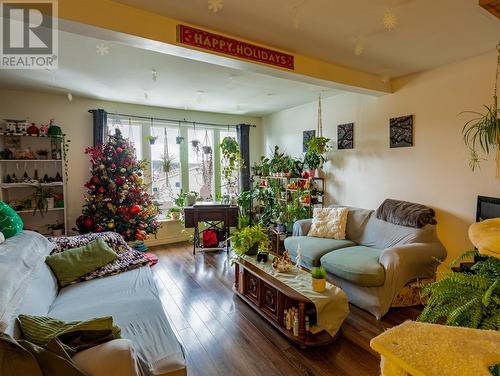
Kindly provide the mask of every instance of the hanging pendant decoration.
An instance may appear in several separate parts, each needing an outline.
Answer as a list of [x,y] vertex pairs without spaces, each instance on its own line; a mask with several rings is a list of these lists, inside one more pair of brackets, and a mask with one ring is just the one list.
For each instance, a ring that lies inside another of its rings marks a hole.
[[387,8],[385,12],[383,17],[382,18],[382,24],[387,31],[391,31],[396,28],[397,24],[398,24],[398,20],[396,16],[391,9]]
[[176,138],[176,144],[179,145],[183,143],[184,141],[184,137],[181,136],[181,123],[179,120],[178,127],[178,134]]
[[221,0],[208,0],[208,9],[214,13],[216,13],[223,8],[223,1]]

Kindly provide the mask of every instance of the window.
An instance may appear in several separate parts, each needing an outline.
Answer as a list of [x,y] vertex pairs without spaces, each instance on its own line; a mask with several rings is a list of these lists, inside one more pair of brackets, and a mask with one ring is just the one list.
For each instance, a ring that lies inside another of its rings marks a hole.
[[145,173],[145,182],[151,184],[151,192],[158,201],[164,214],[174,205],[174,201],[181,191],[195,191],[202,199],[211,200],[234,192],[229,192],[224,183],[224,179],[222,175],[222,159],[219,147],[221,140],[227,136],[236,137],[236,132],[234,128],[224,128],[205,126],[189,123],[181,123],[119,116],[115,115],[108,115],[108,132],[113,133],[115,128],[119,129],[125,137],[130,139],[136,149],[137,159],[145,159],[149,162],[148,169]]
[[180,193],[182,185],[180,149],[176,141],[178,129],[166,124],[160,125],[155,124],[150,128],[151,136],[155,138],[154,144],[148,141],[150,149],[150,160],[151,174],[152,192],[155,197],[160,203],[163,210],[167,210],[174,205],[174,198]]

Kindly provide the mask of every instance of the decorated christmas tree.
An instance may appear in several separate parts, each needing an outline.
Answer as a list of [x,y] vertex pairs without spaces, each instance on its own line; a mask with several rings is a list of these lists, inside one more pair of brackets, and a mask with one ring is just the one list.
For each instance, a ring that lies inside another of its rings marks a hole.
[[111,231],[121,234],[127,241],[142,240],[146,239],[149,234],[155,234],[158,226],[156,219],[158,212],[158,205],[149,195],[143,182],[143,171],[146,161],[137,161],[134,147],[128,140],[124,139],[120,131],[116,129],[115,134],[110,136],[106,144],[86,149],[85,153],[90,155],[92,177],[84,186],[88,189],[82,214],[77,220],[77,228],[80,233]]

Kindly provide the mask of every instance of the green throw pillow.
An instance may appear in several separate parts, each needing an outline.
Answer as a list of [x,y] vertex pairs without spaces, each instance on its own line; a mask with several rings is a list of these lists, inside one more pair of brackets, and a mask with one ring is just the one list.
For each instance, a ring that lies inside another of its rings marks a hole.
[[19,215],[8,205],[0,200],[0,230],[3,234],[6,239],[14,236],[22,232],[23,228],[23,222]]
[[67,250],[53,255],[47,256],[45,260],[55,275],[59,282],[60,287],[65,287],[82,276],[99,268],[117,259],[118,255],[107,245],[103,239],[99,238],[84,246]]

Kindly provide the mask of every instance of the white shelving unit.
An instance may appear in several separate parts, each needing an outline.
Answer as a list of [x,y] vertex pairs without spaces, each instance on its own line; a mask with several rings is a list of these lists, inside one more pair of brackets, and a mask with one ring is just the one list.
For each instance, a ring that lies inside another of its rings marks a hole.
[[[13,200],[24,202],[33,197],[39,185],[55,194],[63,194],[64,207],[56,207],[50,208],[42,214],[37,210],[30,208],[16,211],[22,218],[26,229],[34,230],[46,235],[50,234],[48,224],[64,223],[64,234],[68,233],[67,212],[67,193],[63,145],[64,140],[62,136],[38,135],[34,136],[20,133],[10,133],[0,132],[0,152],[7,148],[13,152],[31,150],[37,158],[36,150],[48,150],[48,156],[43,159],[3,159],[6,155],[0,156],[0,199],[8,204]],[[35,175],[36,170],[40,181],[46,175],[50,178],[54,178],[59,173],[63,181],[41,183],[31,182],[5,182],[8,174],[11,178],[15,174],[16,178],[22,180],[25,172],[31,180]],[[50,159],[53,148],[57,149],[56,153],[57,158]]]

